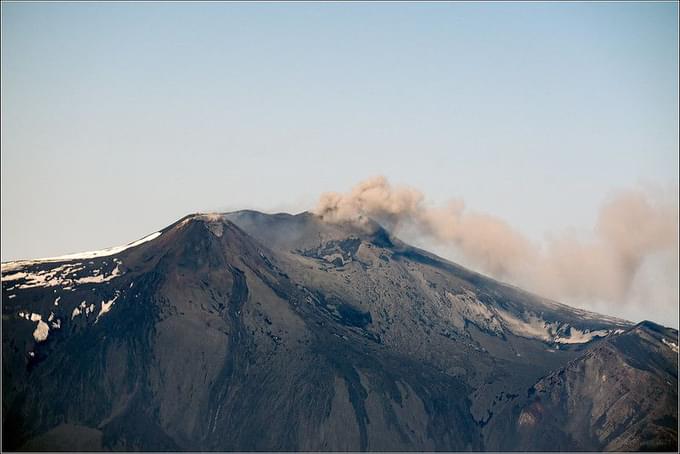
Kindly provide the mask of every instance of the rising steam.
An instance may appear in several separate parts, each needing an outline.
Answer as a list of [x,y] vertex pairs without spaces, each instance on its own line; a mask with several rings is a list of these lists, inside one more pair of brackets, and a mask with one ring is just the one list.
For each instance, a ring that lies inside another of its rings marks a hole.
[[[502,220],[493,216],[468,210],[460,199],[443,206],[429,206],[422,193],[412,188],[392,185],[383,177],[375,177],[359,183],[348,194],[328,193],[322,195],[315,212],[328,222],[356,221],[368,217],[378,220],[397,234],[410,232],[433,240],[443,247],[453,247],[464,263],[499,278],[553,298],[600,310],[609,310],[614,306],[620,306],[614,312],[636,318],[645,318],[644,308],[676,312],[678,300],[678,219],[677,196],[666,197],[639,190],[621,192],[601,207],[592,237],[587,241],[568,234],[555,236],[543,243],[533,242]],[[677,326],[677,314],[673,314],[671,323]],[[628,310],[621,310],[621,306],[629,306]]]

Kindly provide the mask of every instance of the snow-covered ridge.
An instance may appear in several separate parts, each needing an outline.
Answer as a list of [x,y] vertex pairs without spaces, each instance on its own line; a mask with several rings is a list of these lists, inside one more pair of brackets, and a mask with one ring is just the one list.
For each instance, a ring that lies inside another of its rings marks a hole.
[[[1,267],[2,273],[4,273],[20,269],[33,264],[89,259],[110,256],[118,254],[130,248],[132,248],[153,240],[160,236],[162,232],[155,232],[141,239],[125,245],[108,248],[100,250],[77,253],[54,257],[43,258],[31,260],[25,260],[2,263]],[[7,279],[3,276],[3,280]]]

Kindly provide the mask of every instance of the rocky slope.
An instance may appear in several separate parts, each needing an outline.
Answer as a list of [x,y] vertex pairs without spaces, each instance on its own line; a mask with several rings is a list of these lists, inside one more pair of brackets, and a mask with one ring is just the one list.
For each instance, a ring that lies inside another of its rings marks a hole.
[[677,445],[677,331],[646,324],[638,325],[572,308],[523,292],[404,244],[369,219],[360,224],[327,224],[309,213],[269,215],[244,211],[217,215],[192,215],[127,247],[46,260],[6,263],[2,265],[3,331],[3,448],[7,450],[359,450],[674,449]]
[[622,334],[603,341],[563,367],[541,379],[517,402],[505,409],[506,414],[495,420],[488,430],[489,446],[503,447],[509,443],[523,450],[673,451],[677,451],[677,347],[675,343],[677,332],[649,322],[643,322]]

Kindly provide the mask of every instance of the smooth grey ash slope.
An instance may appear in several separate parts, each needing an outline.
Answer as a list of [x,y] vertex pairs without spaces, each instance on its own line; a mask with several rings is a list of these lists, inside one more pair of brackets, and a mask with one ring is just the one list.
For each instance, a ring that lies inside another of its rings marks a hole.
[[68,449],[169,450],[610,450],[677,449],[677,331],[646,323],[636,325],[559,305],[497,282],[400,242],[371,221],[362,226],[325,224],[309,213],[270,215],[247,211],[218,215],[191,215],[136,246],[104,255],[59,260],[3,264],[3,449],[10,450]]

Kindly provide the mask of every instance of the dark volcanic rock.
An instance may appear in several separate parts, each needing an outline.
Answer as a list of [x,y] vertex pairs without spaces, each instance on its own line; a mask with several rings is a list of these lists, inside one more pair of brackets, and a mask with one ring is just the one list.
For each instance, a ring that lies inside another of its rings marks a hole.
[[619,336],[605,340],[565,366],[538,381],[517,404],[505,409],[509,417],[498,418],[489,429],[489,448],[507,446],[509,433],[513,445],[525,450],[538,450],[677,451],[677,403],[678,397],[677,350],[669,346],[671,342],[677,345],[678,332],[649,322],[642,322]]
[[247,211],[217,215],[191,215],[130,248],[69,258],[3,264],[3,450],[433,450],[674,449],[677,445],[677,332],[648,323],[637,325],[572,308],[525,293],[400,242],[375,223],[331,225],[308,213],[268,215]]

